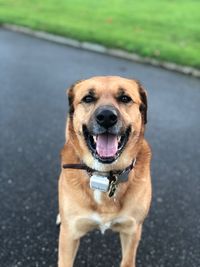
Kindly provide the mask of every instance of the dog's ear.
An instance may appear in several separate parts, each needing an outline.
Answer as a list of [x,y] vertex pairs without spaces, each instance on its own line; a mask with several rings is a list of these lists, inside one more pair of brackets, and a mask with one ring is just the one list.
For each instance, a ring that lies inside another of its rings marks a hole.
[[140,106],[140,112],[141,112],[144,124],[148,123],[147,122],[147,110],[148,106],[147,101],[147,95],[146,91],[139,81],[137,81],[138,87],[139,92],[140,96],[142,102]]
[[71,87],[67,89],[68,98],[69,110],[69,115],[72,116],[74,112],[74,107],[73,103],[74,99],[74,90],[73,92],[75,85],[74,83],[73,85],[69,86]]
[[69,107],[69,115],[72,116],[74,112],[74,102],[73,104],[74,100],[74,89],[78,83],[79,83],[83,80],[78,80],[78,81],[71,85],[67,90],[68,99]]

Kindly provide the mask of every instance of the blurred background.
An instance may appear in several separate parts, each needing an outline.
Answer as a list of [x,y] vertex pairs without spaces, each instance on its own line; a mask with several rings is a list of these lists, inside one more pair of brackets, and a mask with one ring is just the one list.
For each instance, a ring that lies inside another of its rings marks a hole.
[[[137,267],[200,267],[200,210],[199,206],[200,196],[199,168],[200,164],[200,125],[199,121],[200,107],[200,79],[147,65],[96,53],[40,39],[4,28],[5,23],[24,26],[85,42],[85,41],[138,54],[138,55],[200,69],[200,1],[187,1],[182,0],[148,1],[93,1],[89,0],[77,1],[0,0],[0,126],[1,131],[0,150],[0,267],[55,267],[57,260],[57,243],[59,230],[55,223],[58,210],[57,201],[57,185],[60,168],[59,152],[65,142],[64,134],[68,105],[65,91],[74,81],[96,75],[117,75],[139,79],[147,90],[149,105],[146,136],[152,147],[153,152],[152,169],[153,199],[150,213],[145,223],[137,258]],[[121,255],[118,235],[108,231],[103,235],[97,230],[82,239],[75,266],[94,267],[112,267],[119,266]]]
[[12,23],[29,27],[33,29],[41,30],[77,39],[83,41],[88,41],[102,44],[108,47],[120,48],[128,51],[137,53],[141,55],[174,62],[183,65],[188,65],[200,68],[200,62],[199,53],[200,49],[200,29],[199,25],[200,17],[200,2],[195,0],[166,0],[162,1],[150,0],[138,1],[124,0],[98,1],[84,0],[86,1],[76,0],[72,1],[68,0],[48,0],[44,1],[34,0],[0,0],[0,23]]

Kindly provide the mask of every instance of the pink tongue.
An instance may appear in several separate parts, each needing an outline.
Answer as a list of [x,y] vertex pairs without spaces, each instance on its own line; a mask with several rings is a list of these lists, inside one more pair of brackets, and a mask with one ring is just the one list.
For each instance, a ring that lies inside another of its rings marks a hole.
[[97,136],[96,148],[97,152],[100,157],[114,157],[116,154],[118,149],[118,145],[117,136],[109,134],[102,134]]

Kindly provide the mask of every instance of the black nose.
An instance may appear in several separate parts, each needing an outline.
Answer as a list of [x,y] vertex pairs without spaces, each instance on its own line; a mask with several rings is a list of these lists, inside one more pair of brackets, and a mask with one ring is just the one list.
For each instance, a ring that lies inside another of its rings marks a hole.
[[105,127],[103,128],[107,128],[111,127],[116,124],[118,119],[117,112],[113,107],[103,107],[105,108],[100,107],[96,112],[96,120],[99,125]]

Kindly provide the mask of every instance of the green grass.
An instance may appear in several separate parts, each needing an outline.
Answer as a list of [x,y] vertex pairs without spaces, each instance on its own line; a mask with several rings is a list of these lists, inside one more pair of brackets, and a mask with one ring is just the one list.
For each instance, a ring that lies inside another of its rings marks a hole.
[[131,0],[61,0],[57,1],[53,0],[0,0],[0,23],[10,23],[27,26],[33,29],[37,29],[77,39],[83,41],[88,41],[102,44],[108,47],[118,48],[161,60],[171,61],[180,64],[200,68],[200,1],[196,0],[164,0],[160,1],[152,0],[135,1]]

